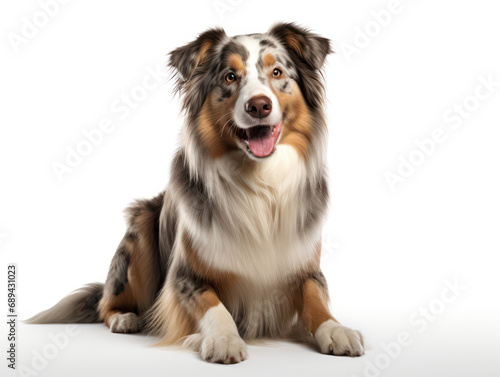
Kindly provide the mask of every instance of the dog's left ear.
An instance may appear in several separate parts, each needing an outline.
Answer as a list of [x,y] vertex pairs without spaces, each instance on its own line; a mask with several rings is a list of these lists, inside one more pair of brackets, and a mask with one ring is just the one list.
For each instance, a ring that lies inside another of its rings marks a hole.
[[323,66],[327,55],[333,52],[330,45],[330,41],[326,38],[321,37],[294,23],[280,23],[273,26],[269,32],[269,34],[280,40],[281,43],[298,58],[307,64],[311,68],[314,70],[320,70]]
[[222,28],[214,28],[206,31],[199,35],[197,39],[182,47],[177,48],[169,54],[170,57],[168,65],[176,70],[180,76],[180,78],[183,82],[190,80],[198,66],[208,59],[211,53],[213,53],[213,47],[227,36],[225,32]]
[[326,58],[332,51],[330,45],[330,41],[313,33],[308,30],[293,23],[281,23],[272,27],[269,34],[277,39],[287,50],[296,67],[298,74],[296,80],[308,104],[314,108],[319,108],[324,102],[324,89],[322,77],[320,73]]

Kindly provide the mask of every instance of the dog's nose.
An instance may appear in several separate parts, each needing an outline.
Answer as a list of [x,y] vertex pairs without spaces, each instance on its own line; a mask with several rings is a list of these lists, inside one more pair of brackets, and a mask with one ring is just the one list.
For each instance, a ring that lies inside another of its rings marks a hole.
[[262,118],[266,117],[271,113],[272,109],[272,103],[271,99],[266,96],[262,95],[263,96],[256,96],[251,98],[245,105],[245,109],[248,114],[255,118]]

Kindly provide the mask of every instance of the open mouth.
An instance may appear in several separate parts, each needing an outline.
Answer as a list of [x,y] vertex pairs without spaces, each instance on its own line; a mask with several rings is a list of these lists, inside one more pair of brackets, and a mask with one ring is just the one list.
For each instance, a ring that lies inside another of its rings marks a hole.
[[276,125],[272,126],[264,125],[259,125],[246,129],[237,128],[236,135],[247,145],[247,151],[256,157],[262,158],[270,156],[276,149],[276,144],[280,134],[282,126],[282,120]]

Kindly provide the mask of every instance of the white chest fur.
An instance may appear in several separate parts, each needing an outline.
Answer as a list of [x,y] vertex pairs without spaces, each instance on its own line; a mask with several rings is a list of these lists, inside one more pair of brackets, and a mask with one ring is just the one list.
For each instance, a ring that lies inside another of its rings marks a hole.
[[202,228],[189,219],[187,214],[181,222],[189,231],[193,238],[199,257],[210,266],[222,270],[235,273],[256,283],[272,284],[300,269],[313,258],[320,239],[321,229],[319,225],[305,233],[298,231],[299,218],[301,214],[307,175],[306,165],[293,148],[287,145],[279,145],[274,155],[260,163],[251,176],[235,173],[230,160],[222,160],[217,168],[218,184],[213,186],[213,195],[217,199],[222,219]]

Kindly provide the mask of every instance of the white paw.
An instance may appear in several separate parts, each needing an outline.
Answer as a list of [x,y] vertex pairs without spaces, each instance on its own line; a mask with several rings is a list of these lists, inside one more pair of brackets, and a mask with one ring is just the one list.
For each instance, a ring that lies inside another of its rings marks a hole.
[[200,351],[200,355],[202,359],[209,362],[218,363],[231,364],[238,363],[246,359],[248,356],[246,345],[242,338],[238,335],[234,335],[230,335],[210,336],[205,336],[201,344]]
[[134,313],[129,312],[124,314],[120,313],[113,314],[110,321],[110,331],[113,333],[135,333],[139,332],[139,321],[137,315]]
[[316,332],[315,337],[322,353],[343,356],[360,356],[364,354],[364,343],[363,338],[360,332],[343,326],[332,320],[329,320],[322,323]]

